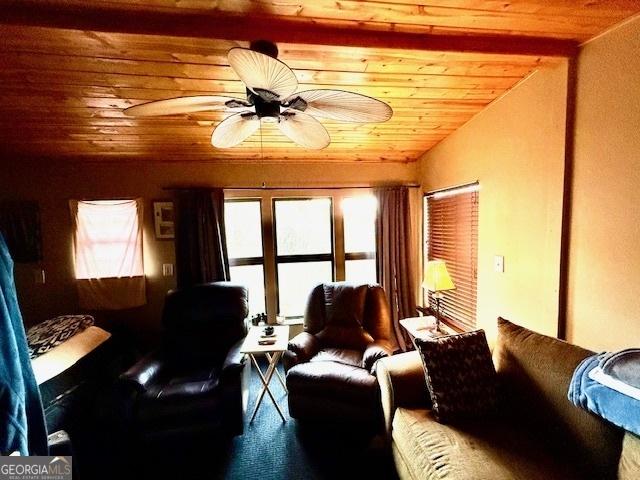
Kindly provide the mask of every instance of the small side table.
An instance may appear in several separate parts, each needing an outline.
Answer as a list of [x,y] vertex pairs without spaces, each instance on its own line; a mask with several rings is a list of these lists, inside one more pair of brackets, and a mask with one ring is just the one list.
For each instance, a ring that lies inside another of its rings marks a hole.
[[415,343],[416,338],[425,339],[432,339],[437,337],[446,336],[455,333],[448,328],[444,331],[442,321],[440,324],[440,330],[435,330],[436,318],[432,316],[422,316],[420,317],[412,317],[403,319],[399,321],[400,325],[407,331],[411,338],[415,348],[417,349],[417,345]]
[[403,319],[399,321],[400,325],[408,332],[412,339],[419,338],[431,338],[438,335],[435,329],[436,325],[436,318],[432,316],[422,316],[418,317],[412,317]]
[[[271,391],[269,385],[274,373],[286,392],[286,386],[284,380],[277,369],[277,366],[283,354],[287,349],[289,334],[289,326],[274,326],[274,335],[270,337],[263,337],[264,330],[265,326],[253,326],[249,330],[240,351],[249,355],[258,373],[263,386],[261,391],[257,398],[255,406],[249,422],[253,421],[264,397],[267,392],[283,421],[286,422],[286,418]],[[264,354],[269,362],[268,367],[265,373],[262,372],[256,358],[256,354]],[[274,339],[275,343],[267,345],[261,345],[259,342],[268,338]]]

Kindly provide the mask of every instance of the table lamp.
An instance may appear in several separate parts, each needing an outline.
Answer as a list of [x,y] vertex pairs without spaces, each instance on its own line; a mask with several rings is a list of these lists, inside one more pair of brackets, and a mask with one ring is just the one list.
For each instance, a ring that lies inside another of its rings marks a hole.
[[447,270],[445,262],[441,260],[433,260],[426,263],[424,271],[424,278],[422,286],[430,292],[433,292],[432,295],[436,300],[437,309],[436,322],[436,331],[439,331],[440,317],[440,301],[443,296],[443,291],[451,290],[455,288],[452,280]]

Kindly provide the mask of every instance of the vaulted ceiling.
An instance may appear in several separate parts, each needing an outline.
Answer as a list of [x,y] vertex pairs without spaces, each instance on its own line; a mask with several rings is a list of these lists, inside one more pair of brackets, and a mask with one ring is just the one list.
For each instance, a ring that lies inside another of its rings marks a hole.
[[[408,0],[358,1],[312,0],[240,0],[38,1],[24,0],[6,5],[0,15],[0,31],[3,46],[0,56],[0,149],[3,157],[28,156],[76,160],[249,161],[264,160],[345,161],[413,161],[535,70],[555,65],[576,52],[577,45],[640,11],[640,3],[634,0],[513,0],[436,0],[414,5]],[[294,69],[300,84],[299,89],[330,88],[349,90],[382,99],[393,107],[393,119],[381,124],[347,124],[322,120],[333,141],[322,151],[306,150],[293,144],[270,125],[232,149],[216,149],[210,145],[211,132],[225,114],[213,112],[150,118],[126,117],[121,110],[143,102],[179,96],[222,93],[243,97],[244,87],[227,64],[226,52],[233,46],[247,46],[249,40],[264,38],[278,42],[280,59]]]

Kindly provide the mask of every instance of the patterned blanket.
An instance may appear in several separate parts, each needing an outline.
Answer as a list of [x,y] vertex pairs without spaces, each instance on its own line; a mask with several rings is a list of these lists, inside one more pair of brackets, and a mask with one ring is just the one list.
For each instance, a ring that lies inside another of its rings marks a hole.
[[95,323],[94,318],[88,315],[66,315],[56,317],[45,321],[28,329],[27,334],[27,340],[31,359],[34,359],[66,341],[75,335],[81,332]]

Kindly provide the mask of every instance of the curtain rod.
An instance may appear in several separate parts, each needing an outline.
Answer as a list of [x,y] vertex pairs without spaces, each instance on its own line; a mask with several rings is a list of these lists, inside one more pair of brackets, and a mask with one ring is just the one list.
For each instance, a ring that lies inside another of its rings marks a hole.
[[[399,184],[379,185],[363,186],[365,185],[351,186],[267,186],[264,184],[261,186],[228,186],[218,187],[226,190],[332,190],[355,189],[364,189],[381,188],[398,187],[402,186],[410,188],[420,188],[419,184],[410,183],[412,184]],[[203,188],[215,188],[213,187],[194,186],[192,187],[163,187],[163,190],[183,190]]]

